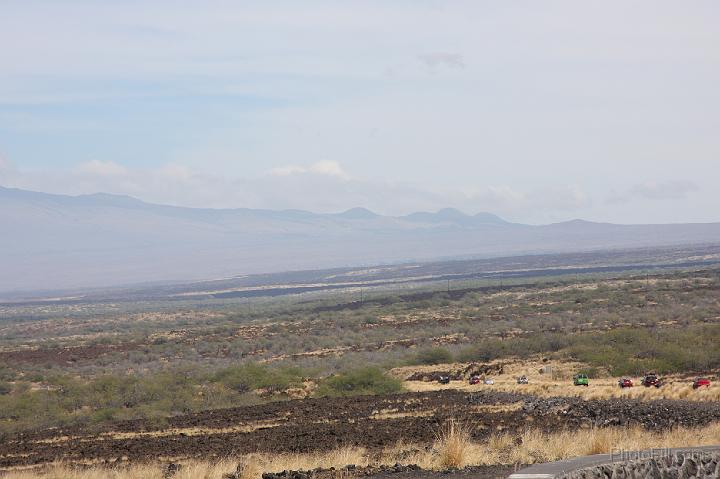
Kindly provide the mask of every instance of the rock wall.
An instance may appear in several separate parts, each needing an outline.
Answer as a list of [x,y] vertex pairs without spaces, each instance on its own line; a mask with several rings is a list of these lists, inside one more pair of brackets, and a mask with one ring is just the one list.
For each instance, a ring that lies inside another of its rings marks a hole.
[[692,478],[703,479],[715,479],[720,478],[720,451],[714,452],[680,452],[669,454],[651,454],[653,457],[601,465],[573,471],[556,477],[564,479],[614,479],[627,478],[688,479]]

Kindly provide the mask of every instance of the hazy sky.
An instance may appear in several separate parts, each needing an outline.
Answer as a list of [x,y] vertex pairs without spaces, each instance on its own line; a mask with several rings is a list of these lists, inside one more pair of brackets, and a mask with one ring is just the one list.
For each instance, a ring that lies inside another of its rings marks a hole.
[[0,185],[71,194],[102,191],[130,195],[149,201],[193,206],[291,208],[333,212],[360,205],[390,215],[453,206],[469,212],[490,211],[516,221],[539,223],[575,218],[619,222],[720,221],[720,3],[716,1],[403,1],[101,1],[65,1],[3,0],[0,9]]

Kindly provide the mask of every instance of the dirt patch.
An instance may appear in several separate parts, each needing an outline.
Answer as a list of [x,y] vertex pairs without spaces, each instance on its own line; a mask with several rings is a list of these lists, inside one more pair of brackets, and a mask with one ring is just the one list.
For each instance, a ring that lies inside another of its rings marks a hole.
[[[379,479],[414,479],[437,478],[439,474],[445,479],[471,478],[476,479],[503,479],[524,466],[510,466],[506,465],[492,466],[477,466],[454,470],[449,470],[440,472],[425,470],[416,465],[403,465],[397,464],[393,466],[385,466],[357,468],[351,465],[345,467],[341,469],[317,469],[310,471],[283,471],[279,473],[266,473],[262,474],[262,479],[345,479],[356,478]],[[228,474],[225,479],[239,479],[241,475]]]
[[437,479],[439,475],[443,479],[504,479],[514,472],[522,468],[522,466],[494,465],[490,466],[479,466],[469,467],[459,470],[450,470],[439,473],[435,471],[430,471],[421,469],[409,470],[397,470],[397,468],[388,468],[385,470],[376,471],[364,476],[373,479]]
[[462,366],[452,369],[424,371],[417,371],[409,376],[404,380],[411,381],[437,381],[442,376],[447,376],[452,380],[465,380],[474,375],[484,376],[491,375],[499,375],[504,373],[504,364],[500,362],[496,363],[480,364],[474,363],[466,366]]
[[538,399],[526,401],[522,409],[527,414],[534,417],[552,417],[563,418],[569,423],[575,423],[588,427],[600,427],[638,425],[651,430],[666,430],[678,426],[701,426],[720,420],[720,403],[714,402],[703,403],[688,401],[663,400],[647,401],[623,399],[593,400],[584,400],[580,398],[538,398]]
[[51,348],[25,349],[10,351],[0,352],[0,362],[21,362],[39,364],[50,364],[64,366],[70,365],[84,361],[94,360],[112,353],[125,352],[136,350],[142,347],[142,344],[136,343],[122,343],[120,344],[104,344],[80,346]]

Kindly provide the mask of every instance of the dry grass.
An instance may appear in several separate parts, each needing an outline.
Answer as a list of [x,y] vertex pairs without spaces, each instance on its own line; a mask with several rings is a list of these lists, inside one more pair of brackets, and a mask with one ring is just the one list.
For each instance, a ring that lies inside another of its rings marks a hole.
[[[436,382],[404,381],[403,385],[407,391],[424,392],[445,389],[454,389],[466,391],[501,390],[499,391],[525,393],[545,397],[577,396],[586,399],[630,398],[643,400],[664,399],[680,399],[696,401],[720,401],[720,388],[711,374],[711,387],[696,390],[692,389],[692,378],[675,375],[663,377],[664,385],[660,388],[647,388],[640,386],[640,378],[632,378],[636,387],[622,389],[616,384],[619,378],[609,377],[591,379],[589,387],[575,386],[571,383],[573,374],[588,367],[582,363],[553,361],[545,362],[538,360],[516,360],[514,361],[502,361],[505,365],[505,373],[491,376],[496,381],[494,385],[471,385],[466,381],[453,381],[449,384],[443,385]],[[396,377],[408,378],[413,372],[427,372],[448,369],[463,370],[468,364],[453,364],[434,366],[416,366],[397,368],[392,371]],[[516,378],[521,375],[527,376],[531,382],[526,385],[517,385]],[[545,366],[550,366],[553,374],[540,374],[539,370]]]
[[452,419],[444,426],[439,435],[435,447],[438,453],[440,466],[445,469],[450,468],[463,468],[467,463],[468,455],[470,451],[470,447],[472,443],[470,430],[462,424]]
[[657,448],[715,445],[720,444],[720,423],[703,428],[680,428],[659,432],[649,432],[640,428],[614,428],[571,431],[549,434],[534,430],[530,430],[518,438],[500,435],[494,441],[507,444],[511,439],[522,443],[500,451],[500,463],[529,463],[553,461],[577,456],[612,452],[613,449],[634,450]]
[[497,380],[495,386],[498,390],[514,392],[523,392],[544,397],[575,396],[589,400],[596,399],[627,398],[643,400],[671,399],[675,400],[708,401],[720,401],[720,389],[715,384],[709,388],[693,390],[691,380],[684,378],[665,378],[664,385],[660,388],[647,388],[639,385],[639,379],[634,377],[635,387],[622,389],[617,384],[617,378],[590,379],[590,387],[575,386],[569,381],[555,381],[536,377],[530,379],[531,383],[527,385],[518,385],[513,381]]
[[[163,468],[157,464],[126,465],[115,467],[100,467],[80,468],[69,465],[56,464],[37,471],[16,471],[8,473],[3,479],[123,479],[163,479]],[[226,461],[209,462],[203,461],[188,462],[174,475],[172,479],[221,479],[223,474],[236,470],[236,462]]]
[[[680,428],[659,432],[649,432],[641,428],[622,428],[588,429],[549,433],[532,428],[521,434],[497,433],[482,443],[471,440],[471,431],[467,425],[452,421],[442,428],[434,444],[424,445],[399,443],[382,451],[369,451],[363,448],[347,447],[324,453],[310,454],[275,454],[261,453],[220,461],[182,461],[183,467],[173,478],[178,479],[218,479],[230,472],[240,471],[242,479],[259,479],[263,471],[302,470],[333,467],[338,469],[350,464],[360,467],[373,465],[416,464],[426,469],[437,470],[471,465],[516,464],[547,462],[577,456],[609,452],[613,450],[634,450],[654,448],[682,447],[720,444],[720,422],[703,428]],[[162,467],[158,464],[122,465],[115,468],[102,467],[76,468],[68,465],[58,464],[48,466],[41,470],[13,471],[6,474],[2,479],[162,479]]]

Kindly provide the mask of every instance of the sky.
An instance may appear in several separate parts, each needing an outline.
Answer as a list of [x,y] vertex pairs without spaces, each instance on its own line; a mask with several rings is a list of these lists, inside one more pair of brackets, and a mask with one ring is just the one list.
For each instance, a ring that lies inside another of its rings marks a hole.
[[620,223],[720,222],[720,3],[715,1],[611,0],[602,2],[505,0],[501,1],[298,1],[140,0],[75,1],[1,0],[0,9],[0,185],[62,194],[109,193],[129,195],[152,202],[198,207],[300,209],[329,213],[362,206],[387,215],[454,207],[469,213],[488,211],[514,221],[537,224],[580,218]]

